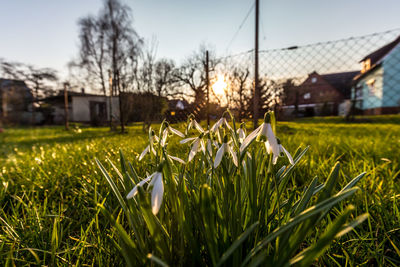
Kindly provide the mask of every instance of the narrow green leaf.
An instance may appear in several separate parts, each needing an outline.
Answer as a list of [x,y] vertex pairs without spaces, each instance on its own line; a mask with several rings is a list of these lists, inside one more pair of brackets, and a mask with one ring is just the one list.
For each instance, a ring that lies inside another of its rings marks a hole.
[[246,239],[256,228],[258,226],[259,222],[256,222],[246,229],[234,242],[223,254],[218,263],[217,266],[221,266],[232,254]]
[[358,189],[357,187],[350,189],[343,192],[325,200],[316,205],[309,208],[301,213],[297,216],[291,219],[284,225],[276,229],[266,237],[262,240],[252,249],[243,262],[242,265],[243,266],[264,247],[277,237],[283,233],[287,231],[301,222],[321,212],[329,209],[336,204],[346,198],[354,194]]

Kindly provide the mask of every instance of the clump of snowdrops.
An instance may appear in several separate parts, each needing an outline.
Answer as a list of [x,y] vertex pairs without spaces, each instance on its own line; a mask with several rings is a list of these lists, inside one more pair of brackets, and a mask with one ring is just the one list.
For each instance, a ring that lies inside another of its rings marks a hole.
[[[210,129],[203,129],[193,116],[189,116],[184,134],[164,121],[161,125],[159,131],[149,130],[147,146],[136,160],[144,164],[146,172],[139,173],[120,151],[121,169],[110,163],[118,177],[112,177],[100,162],[96,160],[120,205],[116,207],[107,206],[106,199],[98,206],[117,233],[115,244],[129,266],[146,265],[150,262],[163,266],[194,266],[198,265],[215,266],[254,266],[261,265],[280,266],[291,265],[308,266],[324,253],[334,239],[338,239],[364,220],[368,214],[353,217],[354,206],[337,204],[354,194],[358,189],[355,185],[365,174],[360,174],[340,190],[336,189],[340,166],[337,162],[322,184],[317,177],[309,179],[307,186],[299,186],[295,184],[296,166],[309,148],[299,148],[292,154],[287,151],[277,136],[273,113],[266,113],[260,127],[247,134],[243,123],[238,128],[234,118],[228,110]],[[169,153],[169,142],[173,138],[180,138],[179,148],[185,156],[180,158]],[[335,206],[335,214],[329,211]],[[320,229],[316,235],[316,227]]]

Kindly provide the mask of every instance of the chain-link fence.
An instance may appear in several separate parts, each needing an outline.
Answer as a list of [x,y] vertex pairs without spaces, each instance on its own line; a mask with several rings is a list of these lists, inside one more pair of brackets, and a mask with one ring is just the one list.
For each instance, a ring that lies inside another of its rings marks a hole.
[[[281,120],[309,116],[338,116],[392,114],[400,112],[400,29],[384,32],[338,40],[307,45],[259,51],[259,61],[260,115],[267,110],[274,109]],[[221,58],[210,55],[209,68],[209,111],[211,119],[217,118],[227,107],[240,119],[251,119],[253,112],[254,72],[254,50]],[[156,101],[155,107],[150,110],[149,105],[135,94],[132,95],[137,101],[133,108],[137,111],[130,121],[146,120],[153,121],[165,118],[172,123],[184,121],[191,112],[199,119],[205,119],[207,112],[207,83],[205,65],[205,53],[200,52],[192,61],[177,67],[171,72],[178,91],[182,91],[181,96],[169,98],[163,97],[162,105]],[[10,108],[4,106],[6,89],[2,89],[2,110],[6,111]]]
[[[275,109],[282,118],[288,118],[308,116],[348,115],[372,115],[400,113],[400,29],[389,31],[334,41],[324,42],[308,45],[296,46],[280,49],[264,50],[259,52],[259,71],[262,109]],[[237,99],[241,84],[247,87],[247,94],[250,95],[253,86],[254,50],[241,54],[227,57],[222,60],[223,64],[219,71],[227,75],[229,90],[224,93],[231,94],[231,99]],[[240,109],[238,100],[231,104],[227,95],[226,104],[234,109]]]
[[[259,60],[260,114],[273,108],[281,119],[312,116],[340,116],[394,114],[400,112],[400,28],[389,31],[339,40],[299,46],[295,46],[279,49],[263,50],[259,52]],[[228,107],[241,119],[250,119],[253,113],[254,73],[254,50],[243,53],[211,60],[209,73],[210,95],[210,112],[211,118],[217,117]],[[190,113],[194,113],[198,119],[204,119],[206,114],[206,87],[204,83],[200,93],[192,99],[170,101],[170,109],[166,117],[172,121],[181,121]],[[198,70],[197,76],[199,88],[205,78],[203,58],[191,67]],[[225,88],[216,88],[214,84],[219,84],[222,77]],[[183,90],[190,87],[183,85]]]

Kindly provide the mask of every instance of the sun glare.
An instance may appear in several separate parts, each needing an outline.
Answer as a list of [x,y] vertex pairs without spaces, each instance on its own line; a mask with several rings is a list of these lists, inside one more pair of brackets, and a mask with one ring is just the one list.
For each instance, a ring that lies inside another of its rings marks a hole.
[[216,82],[212,85],[212,88],[215,93],[215,94],[219,95],[223,95],[225,90],[227,86],[227,84],[223,75],[218,75],[217,78]]

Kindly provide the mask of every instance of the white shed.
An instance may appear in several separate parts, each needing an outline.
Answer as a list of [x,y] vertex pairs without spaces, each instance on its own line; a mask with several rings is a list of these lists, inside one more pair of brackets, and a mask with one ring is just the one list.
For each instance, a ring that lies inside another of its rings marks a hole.
[[[110,108],[110,98],[99,95],[85,95],[71,95],[71,104],[72,113],[70,116],[70,120],[76,122],[103,122],[109,120]],[[112,103],[111,107],[112,111],[112,115],[115,120],[119,120],[119,99],[115,95],[112,99]]]

